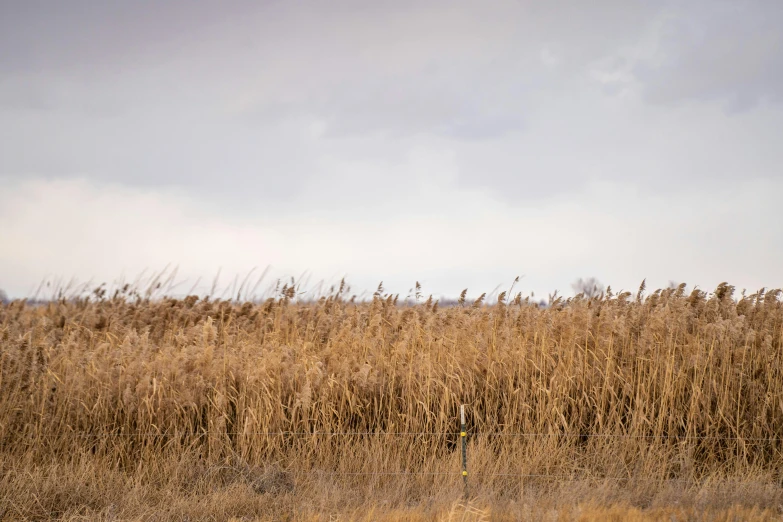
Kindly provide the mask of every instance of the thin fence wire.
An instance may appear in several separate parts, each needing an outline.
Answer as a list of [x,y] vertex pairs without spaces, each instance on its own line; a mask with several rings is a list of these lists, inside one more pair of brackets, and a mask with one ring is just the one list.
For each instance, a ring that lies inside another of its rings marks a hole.
[[[545,479],[564,480],[573,482],[578,481],[594,482],[613,481],[658,482],[692,484],[701,484],[707,481],[694,478],[658,478],[639,476],[623,476],[619,477],[591,475],[580,476],[576,475],[554,474],[508,473],[473,472],[468,475],[472,478],[492,478],[497,477],[527,479]],[[300,476],[312,476],[316,475],[333,477],[364,477],[385,476],[406,477],[424,476],[441,477],[450,476],[458,478],[462,476],[460,472],[418,472],[414,471],[382,472],[346,472],[326,470],[292,470],[290,474]]]
[[[101,431],[97,432],[72,429],[68,434],[87,438],[142,437],[188,437],[201,438],[209,436],[217,436],[310,437],[314,436],[329,437],[374,437],[417,436],[460,437],[462,432],[450,432],[413,431],[399,432],[365,431],[248,431],[218,431],[214,430],[186,431],[165,431],[135,430]],[[660,440],[689,441],[734,441],[746,443],[774,443],[783,442],[783,438],[766,438],[726,436],[672,435],[600,434],[596,433],[546,433],[501,431],[473,432],[468,431],[468,438],[487,436],[533,438],[582,438]],[[704,481],[694,478],[659,478],[628,476],[614,477],[610,476],[519,473],[494,473],[477,471],[470,473],[469,477],[488,478],[499,477],[525,479],[540,479],[599,482],[604,481],[624,481],[628,480],[672,483],[699,484]],[[433,477],[460,476],[460,472],[393,471],[383,472],[345,472],[326,470],[292,471],[298,475],[316,475],[340,477],[356,477],[391,476],[402,477],[429,476]]]
[[[496,477],[529,478],[543,478],[575,481],[580,480],[597,482],[604,481],[622,481],[627,480],[655,482],[662,481],[669,483],[697,483],[701,481],[690,478],[663,478],[622,476],[618,477],[590,475],[585,476],[558,474],[504,473],[479,472],[471,472],[470,477]],[[325,470],[294,470],[289,473],[296,475],[355,476],[363,477],[374,476],[461,476],[461,473],[449,472],[429,472],[407,471],[373,472],[348,472]],[[209,472],[232,469],[226,466],[209,469]]]
[[[635,477],[627,476],[619,477],[587,476],[540,474],[508,473],[473,472],[468,475],[471,477],[504,477],[527,478],[541,478],[595,481],[608,481],[638,480],[641,478],[648,481],[656,481],[661,480],[667,482],[696,482],[696,480],[688,479],[669,478],[659,479],[647,477]],[[377,475],[382,476],[388,475],[397,476],[415,475],[436,476],[461,476],[460,472],[358,472],[346,472],[332,471],[315,470],[311,471],[302,471],[294,472],[294,474],[303,474],[307,475],[316,474],[342,476],[373,476]]]
[[[244,431],[211,431],[207,430],[191,431],[148,431],[121,430],[115,431],[105,431],[71,430],[67,432],[71,435],[79,435],[97,437],[136,436],[142,437],[161,436],[196,436],[200,437],[209,436],[254,436],[277,437],[297,436],[301,437],[314,436],[429,436],[445,436],[459,437],[462,432],[380,432],[360,431],[326,432],[319,431],[309,432],[280,431],[274,432]],[[495,431],[497,432],[467,432],[471,438],[486,436],[535,438],[600,438],[654,440],[675,440],[679,441],[696,440],[756,442],[762,443],[767,442],[774,443],[783,442],[783,438],[726,436],[672,435],[603,434],[593,433],[545,433],[511,432]]]

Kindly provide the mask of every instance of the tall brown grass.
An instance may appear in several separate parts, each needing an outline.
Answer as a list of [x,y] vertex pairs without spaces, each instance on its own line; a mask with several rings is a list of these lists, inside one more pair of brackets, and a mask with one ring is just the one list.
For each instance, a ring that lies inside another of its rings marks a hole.
[[[19,301],[0,307],[0,517],[39,519],[82,516],[102,519],[244,517],[329,520],[330,513],[342,513],[343,519],[556,517],[589,519],[600,507],[596,520],[613,512],[667,519],[675,511],[693,515],[774,518],[781,514],[783,455],[783,304],[778,290],[734,297],[734,288],[723,283],[713,292],[684,292],[684,286],[652,292],[559,300],[544,310],[519,297],[488,306],[479,300],[445,308],[432,301],[404,307],[393,296],[377,293],[371,302],[355,303],[336,294],[312,303],[296,303],[293,291],[258,305],[191,298],[157,300],[104,296],[32,306]],[[460,403],[468,408],[469,499],[463,499],[457,415]]]

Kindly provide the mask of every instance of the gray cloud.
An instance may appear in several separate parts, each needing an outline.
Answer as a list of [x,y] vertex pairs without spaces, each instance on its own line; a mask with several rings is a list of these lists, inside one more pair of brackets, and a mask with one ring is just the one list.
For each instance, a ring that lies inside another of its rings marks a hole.
[[[329,208],[337,201],[348,212],[364,199],[381,199],[389,206],[410,205],[410,188],[418,179],[487,191],[503,202],[517,204],[579,192],[596,179],[633,185],[662,194],[709,182],[726,184],[741,177],[776,176],[777,116],[752,113],[744,122],[728,124],[711,112],[670,113],[659,106],[696,99],[749,108],[757,99],[775,99],[779,83],[779,45],[774,29],[780,9],[775,4],[751,3],[739,16],[724,5],[703,2],[684,11],[649,2],[606,1],[599,4],[500,1],[485,5],[468,2],[385,2],[294,5],[282,2],[106,2],[99,5],[83,0],[69,3],[34,1],[4,6],[0,24],[0,148],[0,174],[9,177],[85,178],[137,186],[183,188],[231,211]],[[451,161],[422,170],[414,156],[422,147]],[[644,52],[646,34],[657,37],[655,52]],[[595,81],[595,71],[618,78]]]
[[651,63],[640,63],[635,70],[636,77],[644,84],[645,97],[653,103],[676,103],[691,100],[720,101],[729,113],[741,112],[752,108],[759,102],[779,102],[783,100],[783,35],[780,30],[783,25],[783,3],[764,0],[740,2],[690,2],[673,11],[661,28],[659,51]]
[[381,277],[402,293],[423,276],[433,292],[485,291],[524,272],[537,293],[568,287],[576,277],[594,275],[614,286],[637,286],[643,277],[664,285],[671,279],[711,285],[726,279],[739,285],[775,284],[781,241],[780,175],[782,127],[780,13],[779,3],[604,1],[474,1],[280,2],[180,0],[0,2],[0,244],[15,246],[0,251],[1,284],[18,296],[48,273],[105,279],[175,262],[189,276],[211,278],[219,266],[234,274],[271,263],[282,273],[348,274],[359,287],[373,288]]
[[164,55],[180,54],[195,41],[219,38],[222,24],[242,19],[259,11],[257,2],[246,0],[231,0],[219,2],[201,0],[160,2],[153,0],[139,0],[132,2],[109,0],[95,3],[90,0],[73,0],[66,2],[47,0],[31,0],[23,2],[7,1],[0,5],[0,61],[4,71],[22,72],[50,70],[70,76],[90,76],[115,74],[129,67],[142,67]]

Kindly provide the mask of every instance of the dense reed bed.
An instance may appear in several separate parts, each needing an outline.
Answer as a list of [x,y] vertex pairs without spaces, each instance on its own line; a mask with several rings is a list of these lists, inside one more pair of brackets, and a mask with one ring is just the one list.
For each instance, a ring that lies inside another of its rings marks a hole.
[[[313,303],[297,303],[292,292],[255,304],[192,298],[149,300],[122,295],[56,302],[35,306],[18,301],[0,307],[0,499],[0,517],[33,519],[62,518],[144,519],[256,517],[325,520],[339,512],[344,519],[439,519],[540,518],[597,520],[603,517],[667,519],[671,516],[776,519],[783,504],[783,307],[779,290],[736,296],[732,287],[723,283],[713,292],[684,292],[684,286],[652,292],[559,300],[542,309],[520,297],[488,306],[478,301],[442,307],[430,300],[411,306],[383,294],[364,304],[345,299],[338,293]],[[469,490],[465,500],[460,466],[458,405],[467,407]]]

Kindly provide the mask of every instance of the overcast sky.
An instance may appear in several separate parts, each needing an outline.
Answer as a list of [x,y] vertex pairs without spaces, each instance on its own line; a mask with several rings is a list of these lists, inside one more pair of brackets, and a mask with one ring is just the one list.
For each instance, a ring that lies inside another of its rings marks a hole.
[[635,289],[644,277],[654,288],[681,281],[710,290],[723,280],[745,289],[783,286],[783,1],[764,1],[452,1],[263,1],[0,0],[0,287],[13,296],[29,295],[47,277],[110,282],[177,264],[181,280],[211,280],[222,266],[221,285],[271,264],[271,277],[309,273],[312,281],[348,279],[356,290],[374,289],[382,279],[388,290],[404,293],[418,280],[426,294],[454,295],[467,286],[473,296],[524,275],[517,289],[543,296],[556,289],[568,294],[575,278],[593,276],[616,289]]

